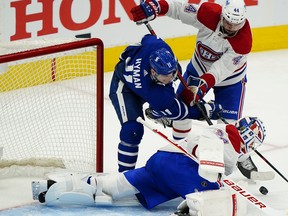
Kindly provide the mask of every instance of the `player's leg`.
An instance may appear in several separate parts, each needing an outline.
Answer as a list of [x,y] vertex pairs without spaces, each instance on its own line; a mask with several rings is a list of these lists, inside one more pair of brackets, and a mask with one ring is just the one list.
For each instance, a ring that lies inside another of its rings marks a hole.
[[178,140],[182,139],[187,137],[191,130],[192,126],[192,119],[185,119],[181,120],[173,121],[172,125],[173,125],[172,133],[173,137],[173,139]]
[[109,96],[116,112],[119,120],[121,124],[120,139],[120,143],[118,145],[118,171],[121,172],[128,170],[134,169],[137,161],[138,155],[139,145],[144,133],[144,129],[143,125],[137,122],[136,120],[140,115],[143,119],[143,113],[142,109],[143,101],[129,89],[125,86],[123,82],[119,80],[117,76],[114,73],[111,83]]
[[[223,108],[222,115],[223,118],[229,122],[233,122],[237,120],[242,117],[242,113],[244,104],[245,95],[246,87],[245,88],[246,82],[246,78],[243,78],[242,80],[235,84],[227,86],[215,87],[214,88],[215,102],[221,104]],[[218,120],[218,123],[224,123],[220,121],[222,120]]]
[[[173,128],[172,133],[173,137],[175,140],[179,140],[187,137],[192,127],[192,120],[190,119],[183,119],[185,120],[173,121]],[[191,62],[191,60],[187,66],[185,73],[183,75],[184,80],[187,80],[190,75],[197,77],[199,77],[199,76],[192,64]],[[185,87],[184,86],[181,82],[180,83],[177,89],[176,94],[179,96]]]
[[[215,87],[214,90],[215,98],[215,102],[219,103],[222,105],[223,109],[222,116],[227,122],[231,123],[242,117],[242,112],[244,103],[246,78],[243,78],[243,80],[235,84],[227,86],[219,87]],[[251,174],[252,170],[257,172],[258,170],[256,166],[253,162],[251,156],[243,158],[240,157],[238,162],[237,165],[240,171],[243,175],[249,179],[251,178]],[[218,123],[221,123],[221,120],[218,120]]]
[[[130,197],[133,196],[134,198],[136,193],[139,193],[137,189],[127,181],[126,176],[125,178],[124,173],[108,173],[110,174],[91,175],[87,178],[86,182],[91,185],[95,187],[97,187],[96,200],[98,195],[102,195],[99,193],[103,193],[110,196],[114,201],[126,197]],[[134,172],[137,170],[131,170],[128,172]]]
[[76,173],[57,173],[52,176],[57,178],[52,179],[37,181],[32,181],[32,187],[33,199],[38,200],[42,203],[53,206],[60,205],[60,206],[67,205],[94,205],[94,196],[96,192],[96,188],[88,184],[82,180],[82,174]]
[[[216,183],[211,183],[198,176],[198,164],[189,158],[180,153],[159,151],[151,156],[144,167],[123,173],[127,179],[139,192],[137,195],[138,200],[145,208],[150,209],[160,204],[181,196],[184,198],[186,194],[193,192],[196,190],[219,188]],[[213,187],[209,186],[213,184]]]
[[123,173],[86,175],[83,178],[83,175],[76,173],[52,173],[52,175],[49,174],[49,178],[53,178],[53,179],[38,181],[33,181],[32,184],[33,199],[38,200],[42,203],[52,206],[77,205],[112,205],[115,200],[130,196],[135,198],[135,194],[138,193],[137,189],[130,184],[126,179]]

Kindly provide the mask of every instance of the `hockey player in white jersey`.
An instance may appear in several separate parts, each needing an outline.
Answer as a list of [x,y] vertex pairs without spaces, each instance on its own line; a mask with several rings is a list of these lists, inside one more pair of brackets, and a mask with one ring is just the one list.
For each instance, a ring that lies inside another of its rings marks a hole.
[[[224,186],[221,182],[221,175],[229,175],[235,170],[238,157],[242,154],[249,154],[253,148],[257,148],[264,140],[266,131],[261,120],[255,117],[246,117],[237,121],[236,124],[206,126],[203,130],[201,134],[190,133],[187,139],[178,144],[188,152],[191,152],[200,162],[196,162],[171,145],[165,146],[152,155],[144,167],[139,168],[121,173],[109,174],[95,174],[84,176],[78,174],[58,175],[54,175],[55,178],[49,180],[32,182],[33,198],[50,206],[79,205],[103,205],[105,200],[107,204],[113,204],[113,202],[130,197],[135,197],[145,208],[150,209],[162,203],[178,197],[186,198],[188,209],[182,203],[179,207],[178,215],[182,214],[186,211],[187,215],[194,215],[211,216],[216,215],[230,216],[235,215],[240,216],[244,216],[246,210],[244,201]],[[233,206],[236,202],[238,206]]]
[[[246,6],[244,0],[226,0],[223,6],[216,3],[205,2],[200,5],[191,4],[187,1],[171,0],[143,0],[141,4],[131,9],[134,21],[138,24],[146,23],[154,19],[158,16],[164,15],[179,20],[183,23],[191,25],[199,30],[197,35],[195,51],[189,63],[183,76],[186,80],[190,88],[185,88],[181,83],[177,91],[185,103],[192,106],[205,96],[210,89],[213,89],[215,102],[221,104],[223,108],[222,117],[229,122],[233,122],[241,117],[244,103],[246,78],[247,57],[251,50],[252,44],[252,35],[249,22],[246,17]],[[191,118],[179,121],[173,121],[173,135],[175,139],[180,139],[186,136],[191,129],[192,123]],[[239,159],[239,168],[243,175],[250,179],[252,174],[256,174],[255,176],[262,176],[257,175],[257,168],[250,157]]]

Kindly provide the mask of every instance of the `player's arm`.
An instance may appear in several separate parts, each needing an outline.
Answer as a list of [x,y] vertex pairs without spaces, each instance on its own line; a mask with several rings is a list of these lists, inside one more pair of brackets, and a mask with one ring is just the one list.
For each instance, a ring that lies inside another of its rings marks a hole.
[[[200,120],[204,119],[204,117],[200,111],[196,106],[191,107],[182,102],[182,101],[175,98],[174,101],[171,106],[170,106],[165,109],[160,110],[152,106],[151,106],[145,110],[145,113],[147,118],[155,120],[167,126],[171,126],[171,120],[193,119],[197,119]],[[207,116],[212,119],[218,119],[221,114],[222,110],[222,106],[219,104],[217,104],[212,101],[208,102],[208,103],[201,101],[199,104]],[[162,122],[167,122],[167,124],[166,124]]]
[[241,80],[245,75],[247,56],[246,54],[241,54],[237,53],[230,47],[221,57],[221,58],[213,63],[210,68],[209,71],[204,74],[200,77],[194,77],[190,75],[187,80],[187,85],[188,83],[189,88],[184,89],[181,94],[181,99],[188,105],[192,106],[204,97],[211,88],[220,83],[227,82],[227,84],[231,83],[235,83],[234,79]]
[[133,21],[137,23],[138,24],[142,24],[150,21],[155,19],[158,16],[165,15],[170,17],[174,19],[181,20],[181,21],[186,24],[193,25],[198,22],[197,17],[198,6],[181,1],[165,0],[144,0],[138,6],[134,7],[131,9],[131,13],[133,17]]
[[193,106],[200,101],[215,84],[216,82],[215,76],[212,74],[208,72],[208,73],[203,74],[200,78],[191,76],[189,76],[187,80],[188,88],[184,88],[184,90],[182,91],[180,96],[181,98],[185,103],[186,104],[190,106]]
[[233,77],[241,76],[242,75],[244,77],[246,66],[247,58],[247,54],[243,54],[237,53],[231,48],[229,48],[228,51],[223,54],[220,59],[214,62],[211,66],[209,70],[209,74],[210,73],[214,76],[215,80],[215,85],[226,80],[233,79]]

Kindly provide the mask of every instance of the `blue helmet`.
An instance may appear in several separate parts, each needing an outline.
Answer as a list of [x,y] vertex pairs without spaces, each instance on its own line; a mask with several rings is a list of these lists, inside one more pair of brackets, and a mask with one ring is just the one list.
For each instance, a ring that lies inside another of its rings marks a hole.
[[237,121],[235,125],[238,130],[244,144],[244,152],[242,151],[243,153],[248,153],[257,147],[255,143],[262,144],[266,136],[266,130],[261,120],[255,117],[243,117]]
[[154,70],[157,74],[166,75],[167,75],[173,72],[174,73],[176,72],[178,68],[177,67],[178,63],[176,59],[172,53],[168,50],[166,48],[162,48],[152,52],[149,58],[150,62],[150,65]]

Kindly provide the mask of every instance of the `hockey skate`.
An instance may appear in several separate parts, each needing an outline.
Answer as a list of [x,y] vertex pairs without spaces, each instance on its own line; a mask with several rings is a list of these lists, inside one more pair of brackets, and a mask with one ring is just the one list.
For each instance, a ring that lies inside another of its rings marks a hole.
[[172,216],[187,216],[191,215],[189,213],[189,208],[187,204],[186,200],[183,200],[177,207],[177,211],[169,215]]
[[275,176],[274,172],[270,171],[262,172],[258,172],[258,169],[252,160],[251,156],[250,155],[247,159],[241,162],[237,161],[237,166],[241,173],[247,178],[253,180],[261,180],[263,181],[268,180],[272,180]]
[[47,191],[51,186],[52,185],[57,182],[50,180],[42,180],[40,181],[33,181],[32,184],[32,192],[33,200],[39,200],[40,203],[44,203],[45,201],[45,195]]
[[171,216],[190,216],[189,212],[189,208],[188,205],[186,209],[184,209],[178,210],[172,214],[169,215]]

